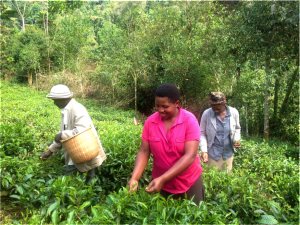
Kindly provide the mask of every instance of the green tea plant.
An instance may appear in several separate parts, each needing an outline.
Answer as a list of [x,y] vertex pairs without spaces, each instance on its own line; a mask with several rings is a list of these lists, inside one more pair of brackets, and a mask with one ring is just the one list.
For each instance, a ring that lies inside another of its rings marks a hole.
[[[120,124],[114,121],[109,121],[107,122],[100,122],[99,125],[101,128],[99,131],[101,141],[106,150],[107,155],[107,159],[104,163],[99,169],[99,175],[101,178],[103,184],[107,185],[107,190],[118,190],[126,185],[131,176],[133,169],[136,155],[138,151],[141,139],[142,126],[135,126],[131,124],[125,124],[120,126]],[[141,180],[141,186],[143,186],[151,181],[151,172],[152,164],[150,160]]]
[[37,144],[37,140],[35,138],[32,134],[33,132],[31,128],[26,126],[26,124],[21,121],[19,121],[15,123],[4,123],[6,124],[1,123],[0,126],[0,147],[3,154],[9,156],[17,156],[20,154],[26,154],[33,151],[36,144]]
[[106,153],[107,159],[98,169],[97,175],[90,186],[86,186],[80,176],[64,176],[64,161],[62,152],[56,153],[46,161],[40,161],[38,157],[51,143],[59,128],[60,118],[60,112],[53,104],[51,100],[45,98],[46,93],[40,93],[23,86],[3,82],[1,86],[2,108],[1,107],[0,175],[1,191],[7,191],[11,198],[15,199],[12,204],[26,209],[22,219],[10,222],[17,224],[122,224],[176,224],[256,224],[297,223],[299,219],[299,157],[294,153],[299,150],[286,143],[275,140],[267,142],[254,138],[242,141],[242,147],[234,156],[234,165],[230,174],[202,165],[204,169],[202,175],[205,188],[205,201],[198,206],[189,200],[175,200],[171,198],[165,199],[158,194],[150,195],[144,191],[145,187],[151,180],[152,161],[151,157],[140,182],[137,193],[128,193],[126,185],[131,176],[135,159],[141,140],[142,126],[136,126],[132,124],[132,118],[137,115],[132,111],[122,111],[99,105],[94,101],[78,100],[87,107]]

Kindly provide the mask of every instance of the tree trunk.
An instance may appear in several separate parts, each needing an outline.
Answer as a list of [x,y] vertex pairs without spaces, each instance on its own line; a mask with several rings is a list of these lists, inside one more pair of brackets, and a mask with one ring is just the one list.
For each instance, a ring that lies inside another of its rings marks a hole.
[[48,36],[48,0],[47,1],[47,12],[46,25],[46,30]]
[[246,137],[250,136],[249,135],[248,130],[248,105],[246,105]]
[[63,75],[65,75],[65,48],[63,51]]
[[134,78],[135,84],[135,112],[137,112],[137,79],[136,74]]
[[25,19],[22,15],[22,29],[25,34]]
[[278,112],[278,101],[279,95],[280,79],[280,73],[279,75],[276,79],[275,83],[275,87],[274,102],[274,115],[273,115],[275,123],[276,124],[278,116],[277,114]]
[[288,89],[285,96],[280,112],[280,117],[283,116],[284,111],[286,106],[288,102],[289,97],[291,93],[294,83],[296,80],[298,74],[299,76],[298,70],[299,72],[299,64],[298,66],[299,61],[298,59],[297,67],[294,72],[288,86]]
[[269,104],[270,98],[270,94],[268,89],[269,89],[270,80],[269,76],[270,58],[267,58],[265,62],[265,72],[266,84],[265,95],[264,112],[264,135],[263,135],[265,140],[268,140],[269,138],[269,110],[270,106]]
[[32,73],[29,69],[28,71],[28,81],[29,87],[32,87]]
[[22,29],[25,34],[25,14],[26,6],[26,2],[25,2],[23,11],[23,15],[21,12],[17,3],[17,1],[14,1],[15,5],[17,9],[17,11],[22,20]]
[[48,38],[48,60],[49,72],[49,76],[50,74],[50,51],[49,40],[49,36]]
[[43,22],[45,34],[45,38],[47,34],[46,33],[46,27],[44,13],[44,4],[42,4],[42,8],[43,18]]
[[35,70],[36,83],[36,88],[38,91],[38,75]]

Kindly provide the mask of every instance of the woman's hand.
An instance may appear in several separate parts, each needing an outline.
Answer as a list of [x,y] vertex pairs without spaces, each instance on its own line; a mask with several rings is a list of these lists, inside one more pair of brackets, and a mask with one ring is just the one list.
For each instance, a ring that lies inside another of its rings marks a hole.
[[141,143],[135,162],[135,164],[133,172],[131,178],[127,184],[129,187],[129,192],[132,191],[137,191],[138,186],[138,182],[143,172],[147,165],[149,157],[150,157],[150,152],[149,143],[142,140]]
[[201,161],[205,163],[208,162],[208,156],[207,152],[202,152],[201,157]]
[[161,177],[159,177],[151,181],[147,187],[146,187],[145,191],[149,193],[150,194],[154,194],[160,192],[164,183]]
[[234,146],[234,148],[241,148],[241,142],[235,141]]
[[129,192],[132,191],[136,191],[137,193],[138,184],[138,180],[132,178],[128,181],[127,185],[129,186]]
[[48,151],[44,153],[40,156],[40,160],[47,160],[53,153],[50,151]]

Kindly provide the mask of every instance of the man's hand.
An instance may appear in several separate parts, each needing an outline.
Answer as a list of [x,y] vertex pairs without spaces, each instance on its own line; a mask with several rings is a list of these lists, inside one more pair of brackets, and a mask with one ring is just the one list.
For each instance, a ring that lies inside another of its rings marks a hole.
[[138,184],[138,180],[132,179],[130,179],[127,184],[129,187],[129,192],[132,191],[136,191],[137,193]]
[[201,161],[205,163],[208,162],[208,156],[207,152],[202,152],[201,157]]
[[40,159],[41,160],[47,160],[53,153],[50,151],[48,151],[44,153],[39,157]]
[[154,194],[160,192],[164,183],[162,179],[159,177],[151,181],[147,187],[146,187],[145,191],[149,193],[150,194]]
[[62,133],[60,133],[56,135],[54,141],[57,143],[61,143],[61,139]]
[[234,148],[241,148],[241,142],[235,141],[234,146]]

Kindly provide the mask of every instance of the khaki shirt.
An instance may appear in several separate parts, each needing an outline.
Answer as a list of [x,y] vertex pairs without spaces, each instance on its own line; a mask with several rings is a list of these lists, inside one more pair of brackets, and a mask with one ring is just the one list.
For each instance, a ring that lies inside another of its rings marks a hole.
[[[104,152],[100,141],[97,133],[90,117],[87,111],[83,105],[79,103],[72,99],[69,103],[65,109],[67,112],[67,130],[64,129],[64,116],[62,113],[61,120],[60,129],[59,133],[62,133],[61,140],[65,140],[91,127],[99,146],[99,155],[93,159],[84,163],[78,164],[74,163],[74,166],[81,172],[85,172],[101,165],[106,158],[106,156]],[[49,146],[49,150],[54,153],[59,151],[62,147],[64,149],[65,163],[67,167],[70,161],[70,157],[67,152],[63,147],[62,143],[56,143],[54,140],[53,143]]]

